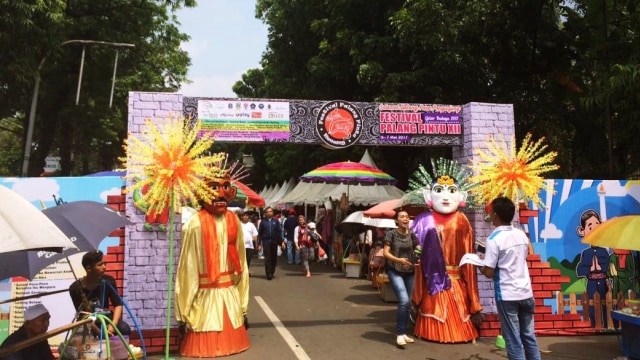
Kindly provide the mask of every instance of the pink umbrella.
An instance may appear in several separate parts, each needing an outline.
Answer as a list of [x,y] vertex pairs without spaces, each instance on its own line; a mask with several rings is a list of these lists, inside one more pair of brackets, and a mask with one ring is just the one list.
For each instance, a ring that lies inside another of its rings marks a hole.
[[427,209],[426,204],[413,204],[415,203],[408,204],[404,202],[402,198],[401,198],[384,201],[364,211],[363,215],[373,218],[393,218],[398,210],[402,210],[407,211],[410,217],[412,218],[419,214]]

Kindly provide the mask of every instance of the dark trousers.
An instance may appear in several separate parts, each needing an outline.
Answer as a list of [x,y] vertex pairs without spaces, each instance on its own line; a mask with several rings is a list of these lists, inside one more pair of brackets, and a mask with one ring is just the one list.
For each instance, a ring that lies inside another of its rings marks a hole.
[[247,248],[245,249],[246,253],[246,259],[247,267],[249,267],[251,262],[252,256],[253,258],[254,249],[250,248]]
[[265,272],[268,279],[274,275],[277,262],[277,249],[280,244],[279,242],[269,241],[262,243],[263,249],[263,255],[265,259]]

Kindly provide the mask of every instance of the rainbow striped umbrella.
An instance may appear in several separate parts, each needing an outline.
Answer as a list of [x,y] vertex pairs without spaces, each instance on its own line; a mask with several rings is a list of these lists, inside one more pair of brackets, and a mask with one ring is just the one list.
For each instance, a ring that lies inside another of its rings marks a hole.
[[342,184],[355,185],[392,185],[396,183],[396,179],[381,170],[377,168],[363,163],[346,161],[348,162],[339,162],[327,164],[319,167],[306,173],[300,177],[300,181],[314,183],[321,182]]

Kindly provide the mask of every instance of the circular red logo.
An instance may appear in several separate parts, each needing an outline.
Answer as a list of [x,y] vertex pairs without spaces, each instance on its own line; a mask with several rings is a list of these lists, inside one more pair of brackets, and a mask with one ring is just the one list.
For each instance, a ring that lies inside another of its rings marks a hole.
[[320,109],[317,118],[316,130],[322,142],[327,146],[334,149],[345,148],[356,143],[360,136],[362,131],[362,119],[358,110],[354,105],[345,101],[336,100],[326,103]]

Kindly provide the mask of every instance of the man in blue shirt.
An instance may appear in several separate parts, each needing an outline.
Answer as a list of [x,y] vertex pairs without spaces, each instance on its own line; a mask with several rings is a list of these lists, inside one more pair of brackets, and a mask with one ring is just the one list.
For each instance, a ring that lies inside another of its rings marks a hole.
[[274,277],[275,269],[277,262],[277,254],[278,246],[283,245],[283,236],[280,222],[273,218],[273,208],[267,207],[264,213],[264,218],[260,223],[258,229],[258,250],[263,249],[263,254],[265,258],[265,271],[267,279],[270,280]]

